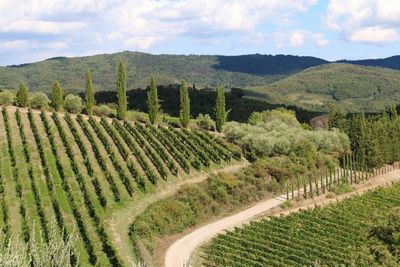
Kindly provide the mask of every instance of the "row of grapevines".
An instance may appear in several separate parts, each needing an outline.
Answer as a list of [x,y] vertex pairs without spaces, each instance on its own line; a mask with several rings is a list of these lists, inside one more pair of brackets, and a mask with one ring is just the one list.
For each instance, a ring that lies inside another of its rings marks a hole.
[[[76,127],[69,113],[65,113],[64,118],[78,146],[80,151],[83,158],[84,164],[90,177],[94,177],[95,173],[94,174],[93,166],[90,160],[88,152]],[[92,145],[93,150],[97,151],[97,153],[95,152],[96,157],[101,169],[103,172],[104,176],[109,184],[114,197],[114,201],[120,201],[120,195],[118,189],[110,172],[108,172],[107,167],[103,158],[99,152],[96,143],[90,141],[91,147]]]
[[[5,191],[3,183],[3,177],[1,171],[0,172],[0,192],[1,196],[2,216],[3,224],[2,228],[2,232],[4,235],[4,245],[7,245],[10,238],[10,233],[9,216],[9,212],[7,204],[5,198]],[[0,158],[0,170],[3,163],[1,157]]]
[[164,134],[164,133],[149,124],[147,126],[147,132],[150,137],[151,134],[151,138],[155,140],[159,139],[161,143],[163,143],[168,151],[174,158],[185,172],[188,173],[190,172],[190,164],[188,161],[182,154],[175,146]]
[[[49,167],[45,156],[45,152],[41,137],[40,135],[31,109],[29,107],[28,117],[37,148],[39,153],[41,164],[44,174],[48,191],[49,193],[58,227],[62,231],[63,239],[67,240],[69,235],[67,231],[63,216],[61,213],[61,209],[56,197],[55,196],[54,187]],[[95,264],[97,260],[93,247],[85,231],[82,236],[84,242],[85,248],[89,256],[89,263]],[[75,255],[72,255],[71,259],[71,263],[77,262]]]
[[[74,217],[77,224],[85,245],[87,251],[89,255],[89,260],[91,264],[95,264],[97,261],[97,257],[94,250],[93,246],[88,234],[87,229],[84,222],[81,214],[79,210],[79,207],[76,203],[75,198],[71,189],[67,181],[67,177],[63,166],[61,162],[61,158],[58,152],[56,143],[54,135],[52,131],[49,123],[44,112],[41,112],[40,117],[42,121],[46,134],[50,144],[52,155],[55,160],[56,166],[59,176],[61,179],[61,185],[68,199]],[[89,214],[92,215],[93,213],[90,206],[88,206],[88,201],[85,201],[86,206],[89,211]]]
[[[221,158],[222,158],[218,152],[218,151],[213,145],[203,141],[202,139],[193,133],[193,132],[186,129],[182,129],[182,133],[186,135],[188,139],[192,140],[193,144],[197,145],[197,147],[201,147],[203,150],[212,161],[218,164],[222,163],[221,162]],[[227,161],[231,159],[227,158]]]
[[201,163],[188,147],[186,147],[184,143],[169,129],[164,127],[159,127],[158,129],[163,133],[165,137],[169,139],[174,145],[186,158],[190,160],[191,164],[195,169],[199,170],[201,167]]
[[[149,143],[153,148],[156,152],[157,151],[161,158],[167,166],[170,171],[174,176],[178,175],[178,168],[175,163],[171,157],[168,153],[166,149],[149,131],[139,123],[134,124],[136,127],[142,135]],[[126,124],[130,126],[127,121],[126,123],[125,121],[125,127],[127,127]]]
[[[117,202],[121,201],[120,200],[120,193],[116,184],[114,178],[111,173],[108,169],[106,163],[106,162],[99,149],[93,135],[89,130],[87,123],[83,120],[82,115],[79,114],[77,117],[77,120],[85,135],[88,139],[91,146],[92,150],[99,165],[102,170],[105,177],[107,181],[110,186],[111,191],[113,192],[114,200]],[[66,119],[67,123],[69,126],[74,135],[75,137],[75,135],[79,138],[81,137],[80,136],[76,128],[71,119],[67,115]],[[87,152],[86,154],[85,158],[86,156],[87,158]]]
[[214,142],[219,145],[232,154],[234,159],[239,160],[242,158],[241,148],[230,143],[226,142],[220,138],[216,137],[212,137],[209,133],[202,131],[204,132],[197,131],[196,133],[203,136],[203,138],[206,138],[211,141]]
[[189,147],[192,152],[196,155],[204,166],[209,167],[210,165],[210,159],[207,154],[202,150],[204,149],[200,147],[196,144],[181,131],[171,127],[172,128],[169,128],[171,132],[175,134],[179,140],[183,143],[188,147]]
[[[129,194],[131,197],[133,194],[133,188],[130,181],[128,177],[125,173],[122,166],[119,162],[113,150],[111,145],[108,140],[105,133],[95,120],[94,118],[90,117],[89,122],[96,133],[98,138],[99,138],[107,152],[111,161],[112,162],[115,169],[118,173],[121,180]],[[127,165],[127,166],[131,165],[129,159],[125,159],[128,160]]]
[[230,161],[233,156],[233,154],[228,150],[224,147],[220,145],[207,134],[201,131],[193,131],[194,134],[204,142],[206,143],[208,147],[216,151],[217,154],[225,161]]
[[15,113],[16,120],[18,125],[20,137],[22,142],[25,161],[28,166],[28,174],[30,181],[30,183],[34,197],[36,208],[37,213],[40,220],[41,228],[44,240],[48,244],[49,240],[48,222],[44,212],[40,195],[36,182],[36,179],[33,171],[31,159],[29,149],[27,138],[24,130],[24,126],[21,115],[18,108]]
[[[86,190],[86,186],[84,181],[84,177],[79,169],[75,156],[73,149],[72,151],[72,146],[65,132],[58,116],[56,112],[52,113],[52,118],[55,124],[62,141],[64,145],[65,150],[69,158],[71,163],[72,169],[75,175],[82,190]],[[92,173],[91,177],[91,181],[100,204],[103,208],[107,205],[107,201],[102,190],[100,183],[97,178],[93,176],[93,171],[91,167],[90,163],[88,164],[84,164],[88,173]],[[87,170],[89,165],[89,171]]]
[[[114,266],[121,266],[121,262],[106,233],[104,227],[100,218],[97,214],[93,203],[90,198],[83,176],[80,171],[69,141],[58,118],[57,113],[53,113],[52,117],[56,124],[56,128],[57,128],[65,149],[70,160],[71,166],[77,180],[80,189],[83,195],[84,202],[88,211],[89,216],[92,218],[97,233],[102,243],[102,247],[103,251],[107,256],[110,262]],[[60,175],[63,181],[65,190],[71,199],[71,203],[75,202],[70,188],[66,180],[65,172],[63,167],[61,163],[57,164],[57,162],[60,162],[59,158],[59,154],[57,153],[56,149],[53,149],[53,153],[56,158],[56,163],[59,169]],[[52,147],[55,147],[54,136],[52,136],[46,116],[44,112],[41,112],[41,117],[46,129],[47,134],[51,136],[49,139]]]
[[[122,125],[115,120],[114,125],[126,144],[127,144],[129,148],[134,154],[142,169],[152,184],[156,184],[158,180],[158,176],[154,173],[150,166],[145,159],[147,157],[146,156],[140,148],[139,146],[126,129],[122,127]],[[144,187],[144,182],[143,185]]]
[[[146,154],[146,155],[150,160],[156,168],[158,172],[163,179],[166,179],[168,175],[168,171],[164,165],[162,160],[159,156],[159,155],[155,153],[147,143],[145,139],[141,136],[139,132],[136,128],[131,126],[128,122],[125,122],[125,128],[131,135],[131,136],[135,138],[135,140],[141,147]],[[119,125],[116,128],[123,132],[123,128],[121,124],[116,120],[114,120],[115,125]]]
[[17,195],[19,199],[19,212],[21,216],[22,220],[22,224],[21,224],[23,240],[26,242],[28,242],[30,238],[30,230],[27,222],[27,218],[26,209],[22,196],[22,186],[19,179],[19,174],[14,150],[13,145],[13,140],[9,118],[6,108],[3,108],[2,112],[4,124],[6,131],[8,150],[8,154],[10,158],[12,171],[15,184],[15,190]]
[[324,208],[318,207],[309,210],[305,210],[283,217],[273,217],[260,221],[252,222],[248,225],[218,236],[206,248],[206,266],[215,265],[243,266],[251,263],[255,266],[313,266],[316,262],[324,266],[349,266],[354,264],[354,254],[367,240],[371,229],[375,224],[377,220],[399,205],[400,184],[396,184],[389,188],[381,188],[361,196],[356,196],[334,204]]

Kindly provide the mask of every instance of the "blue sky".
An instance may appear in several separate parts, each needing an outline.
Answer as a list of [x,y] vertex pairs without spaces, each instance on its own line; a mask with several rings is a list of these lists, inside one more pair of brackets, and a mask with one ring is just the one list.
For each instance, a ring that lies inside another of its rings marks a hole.
[[80,56],[123,51],[127,50],[153,53],[184,54],[212,54],[233,55],[257,53],[264,54],[289,54],[315,56],[330,60],[346,59],[378,58],[399,54],[400,40],[400,0],[223,0],[40,0],[0,0],[0,65],[18,64],[37,61],[56,56]]

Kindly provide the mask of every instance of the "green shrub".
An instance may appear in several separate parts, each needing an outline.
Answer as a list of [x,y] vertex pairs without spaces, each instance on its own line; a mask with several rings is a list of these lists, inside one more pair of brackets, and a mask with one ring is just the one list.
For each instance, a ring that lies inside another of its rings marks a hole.
[[215,123],[208,114],[202,115],[204,114],[199,114],[196,120],[198,127],[204,130],[214,130],[215,128]]
[[249,119],[249,123],[253,125],[260,123],[266,122],[270,122],[274,120],[278,120],[290,126],[296,127],[300,127],[300,124],[297,119],[294,111],[281,108],[277,108],[279,109],[272,110],[268,110],[260,112],[254,112],[250,115]]
[[109,116],[111,114],[111,110],[109,106],[103,104],[103,105],[98,106],[94,106],[93,109],[93,113],[97,116]]
[[1,92],[0,93],[0,105],[5,106],[7,106],[12,105],[15,97],[13,93],[11,91],[5,90]]
[[49,103],[49,100],[46,94],[39,92],[37,93],[33,93],[30,100],[30,104],[32,108],[40,109],[47,108]]
[[64,102],[64,106],[65,110],[71,113],[79,113],[81,112],[83,107],[82,100],[79,96],[71,94],[70,94],[66,96]]

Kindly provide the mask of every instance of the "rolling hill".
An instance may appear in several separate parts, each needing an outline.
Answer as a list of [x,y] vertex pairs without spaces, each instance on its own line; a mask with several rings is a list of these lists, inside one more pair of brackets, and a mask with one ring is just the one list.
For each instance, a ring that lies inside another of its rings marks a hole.
[[128,89],[145,88],[149,83],[150,75],[155,75],[159,84],[166,85],[176,83],[183,79],[190,83],[195,83],[198,88],[222,84],[226,86],[242,87],[264,85],[280,79],[309,67],[318,65],[328,62],[320,58],[278,55],[277,56],[267,55],[219,56],[197,55],[154,55],[145,53],[127,52],[70,58],[62,57],[53,58],[34,63],[0,67],[0,89],[4,88],[15,89],[22,80],[33,91],[40,91],[49,92],[54,80],[59,80],[65,91],[83,91],[84,85],[84,76],[86,68],[91,68],[93,81],[97,91],[108,91],[115,90],[116,68],[119,61],[127,62],[127,81]]
[[265,86],[253,88],[254,92],[265,94],[265,97],[258,96],[258,98],[263,98],[271,102],[290,104],[294,104],[304,108],[316,110],[328,110],[331,105],[340,105],[347,110],[352,111],[375,111],[380,109],[389,104],[398,104],[400,101],[400,71],[375,67],[359,66],[350,64],[336,63],[332,63],[309,68],[279,81]]

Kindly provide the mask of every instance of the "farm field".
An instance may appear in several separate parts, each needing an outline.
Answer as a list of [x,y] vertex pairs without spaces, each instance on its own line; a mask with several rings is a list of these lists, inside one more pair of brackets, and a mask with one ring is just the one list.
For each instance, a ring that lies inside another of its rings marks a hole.
[[240,152],[228,143],[203,132],[150,126],[96,117],[77,116],[67,114],[20,110],[13,108],[3,108],[0,113],[0,205],[2,211],[0,215],[0,227],[5,239],[19,238],[28,243],[32,231],[40,233],[46,243],[49,239],[50,225],[55,224],[60,235],[66,240],[73,232],[76,236],[75,247],[77,251],[76,255],[71,256],[71,261],[79,261],[80,265],[115,266],[124,266],[123,256],[116,248],[104,222],[114,212],[147,194],[155,193],[157,189],[172,183],[237,162],[241,157]]
[[[382,240],[390,240],[389,230],[382,230],[382,221],[392,226],[397,222],[389,218],[390,214],[396,214],[400,205],[400,183],[395,183],[391,187],[378,189],[359,196],[354,196],[337,203],[326,206],[303,210],[283,217],[273,217],[251,222],[242,228],[237,228],[224,234],[220,234],[204,247],[204,266],[313,266],[317,265],[326,266],[368,266],[370,259],[368,253],[372,247],[375,251],[383,251],[384,246],[375,240],[381,240],[375,237],[371,243],[371,237],[377,236],[381,238],[380,233],[384,233]],[[388,266],[395,266],[384,262]],[[367,244],[373,244],[370,248]]]

